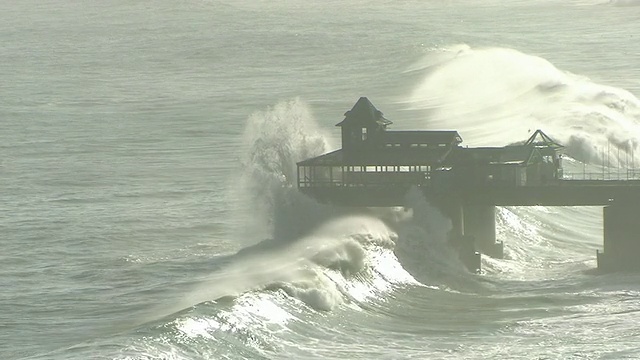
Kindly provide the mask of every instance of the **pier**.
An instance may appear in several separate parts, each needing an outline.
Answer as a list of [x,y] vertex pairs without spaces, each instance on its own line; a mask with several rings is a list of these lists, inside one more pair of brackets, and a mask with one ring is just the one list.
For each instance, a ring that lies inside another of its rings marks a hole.
[[565,176],[562,166],[563,146],[539,129],[524,141],[501,147],[464,147],[459,132],[450,130],[391,131],[387,129],[392,123],[366,98],[362,96],[337,126],[341,128],[343,148],[297,163],[298,187],[301,192],[321,202],[350,207],[363,206],[370,207],[405,206],[410,189],[418,188],[426,199],[451,219],[450,243],[459,250],[461,259],[472,272],[480,269],[480,254],[496,257],[503,257],[503,243],[496,241],[495,220],[495,206],[603,206],[603,251],[597,253],[598,268],[609,271],[624,270],[640,270],[640,218],[640,179],[633,174],[610,180],[591,177]]

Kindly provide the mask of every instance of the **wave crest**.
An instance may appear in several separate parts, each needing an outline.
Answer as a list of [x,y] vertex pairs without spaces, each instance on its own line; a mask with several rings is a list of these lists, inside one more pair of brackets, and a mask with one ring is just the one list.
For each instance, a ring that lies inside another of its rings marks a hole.
[[[614,166],[624,166],[631,153],[640,151],[640,99],[623,89],[595,83],[587,78],[558,69],[546,59],[507,48],[472,48],[466,45],[455,45],[450,47],[434,50],[409,70],[421,73],[422,79],[407,100],[409,108],[425,111],[427,121],[419,127],[436,128],[454,128],[459,130],[469,145],[495,146],[526,139],[535,129],[542,129],[562,143],[567,145],[567,153],[574,159],[602,164],[606,162]],[[603,156],[603,149],[610,149],[610,154]]]

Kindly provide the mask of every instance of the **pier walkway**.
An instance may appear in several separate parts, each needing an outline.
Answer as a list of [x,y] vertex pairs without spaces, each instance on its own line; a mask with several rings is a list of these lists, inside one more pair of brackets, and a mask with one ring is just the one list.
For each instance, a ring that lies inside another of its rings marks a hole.
[[312,197],[322,201],[344,206],[406,206],[409,190],[414,186],[424,193],[425,198],[451,197],[468,205],[519,206],[602,206],[616,204],[640,204],[640,180],[557,180],[543,185],[514,187],[496,186],[436,187],[414,184],[403,183],[365,184],[353,184],[342,186],[315,186],[309,183],[299,187],[300,191]]

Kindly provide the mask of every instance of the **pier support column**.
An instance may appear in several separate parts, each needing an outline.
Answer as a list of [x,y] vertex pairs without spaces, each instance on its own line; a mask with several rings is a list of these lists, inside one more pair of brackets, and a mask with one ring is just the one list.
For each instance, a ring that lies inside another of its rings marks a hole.
[[495,258],[503,258],[503,242],[496,242],[496,233],[495,206],[477,205],[465,205],[463,213],[464,223],[464,234],[471,235],[475,238],[475,248],[482,253]]
[[447,203],[440,206],[441,211],[452,220],[452,228],[449,233],[449,243],[459,252],[459,258],[469,271],[473,272],[477,272],[481,270],[481,259],[480,254],[476,251],[474,243],[475,242],[473,236],[466,236],[464,232],[465,227],[464,208],[461,202],[448,199]]
[[598,268],[606,271],[633,270],[640,270],[640,205],[621,205],[611,205],[604,207],[603,211],[604,245],[604,252],[598,252],[597,256],[598,262]]

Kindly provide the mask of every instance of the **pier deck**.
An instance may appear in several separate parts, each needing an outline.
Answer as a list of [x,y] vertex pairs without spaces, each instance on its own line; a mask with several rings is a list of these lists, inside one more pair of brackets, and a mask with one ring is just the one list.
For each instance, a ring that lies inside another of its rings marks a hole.
[[297,164],[298,187],[301,192],[322,202],[351,207],[409,206],[416,201],[410,197],[423,196],[452,220],[452,229],[449,234],[452,246],[458,246],[460,253],[470,270],[477,270],[480,264],[476,249],[493,256],[502,256],[502,244],[495,239],[495,206],[604,206],[604,253],[597,254],[599,268],[617,270],[640,269],[640,220],[640,173],[633,169],[627,171],[624,178],[618,173],[616,179],[605,179],[610,173],[604,170],[598,174],[581,174],[565,174],[562,165],[562,146],[540,130],[533,133],[528,140],[508,146],[471,148],[461,146],[462,139],[458,132],[449,130],[427,131],[386,131],[391,123],[365,98],[361,98],[338,125],[342,132],[342,148],[301,162]]
[[[432,198],[453,197],[467,205],[520,206],[604,206],[614,204],[640,204],[640,180],[560,180],[545,185],[513,187],[485,186],[473,186],[457,188],[442,189],[425,186],[415,186],[428,199]],[[399,183],[400,184],[370,184],[359,186],[312,186],[300,187],[300,191],[321,201],[343,206],[363,206],[367,207],[384,206],[402,206],[407,205],[412,185]]]

